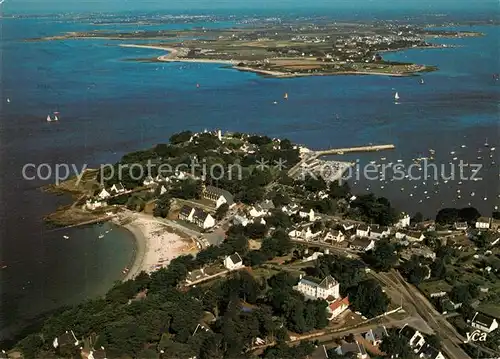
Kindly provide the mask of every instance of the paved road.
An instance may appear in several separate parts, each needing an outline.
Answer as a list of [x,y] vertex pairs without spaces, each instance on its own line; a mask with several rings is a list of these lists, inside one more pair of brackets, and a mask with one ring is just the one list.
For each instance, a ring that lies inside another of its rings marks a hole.
[[461,336],[456,330],[441,314],[436,311],[431,303],[414,287],[407,283],[397,271],[391,270],[388,274],[382,273],[373,274],[377,277],[384,283],[400,290],[400,292],[404,299],[406,306],[412,306],[416,311],[441,338],[442,350],[450,359],[470,359],[466,352],[461,349],[458,344],[463,343]]

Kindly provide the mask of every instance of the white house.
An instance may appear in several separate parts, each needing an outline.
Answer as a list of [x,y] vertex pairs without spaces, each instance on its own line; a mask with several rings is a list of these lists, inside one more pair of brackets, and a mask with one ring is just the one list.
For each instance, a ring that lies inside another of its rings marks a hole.
[[345,236],[341,231],[337,230],[330,230],[332,231],[328,231],[323,239],[324,242],[335,242],[339,243],[345,240]]
[[308,218],[309,221],[312,222],[315,220],[315,214],[313,209],[308,210],[310,211],[302,211],[302,209],[299,213],[299,216],[302,218]]
[[370,233],[370,228],[368,225],[364,224],[360,224],[356,229],[356,236],[361,237],[369,237]]
[[400,240],[404,240],[410,242],[421,242],[425,239],[425,235],[422,232],[418,231],[397,231],[395,235],[396,239]]
[[179,219],[184,220],[190,222],[192,222],[193,218],[192,217],[194,213],[194,208],[186,205],[184,205],[179,212],[178,217]]
[[290,216],[291,215],[296,213],[299,211],[299,207],[297,204],[293,203],[294,204],[289,204],[288,206],[284,206],[281,208],[282,212]]
[[215,227],[215,219],[207,212],[199,208],[195,208],[192,218],[193,223],[200,227],[204,229],[208,229],[213,227],[214,225]]
[[213,186],[206,186],[203,191],[203,197],[212,201],[215,202],[216,209],[217,207],[218,209],[221,205],[226,203],[231,209],[235,204],[233,195],[227,191]]
[[150,176],[149,175],[144,179],[143,184],[145,186],[149,186],[155,184],[155,183],[154,179]]
[[167,192],[167,190],[162,184],[160,191],[160,195],[162,195]]
[[420,349],[425,343],[425,339],[422,333],[407,325],[405,325],[399,332],[402,336],[406,338],[408,341],[409,346],[416,351],[420,350]]
[[302,293],[306,296],[316,299],[323,298],[321,299],[326,299],[329,297],[338,298],[340,297],[339,290],[339,283],[331,276],[329,275],[319,283],[308,279],[301,278],[297,286],[293,288],[297,290]]
[[245,216],[239,215],[235,215],[233,218],[233,223],[236,224],[240,224],[245,227],[248,225],[249,221]]
[[346,298],[339,298],[334,301],[328,305],[327,310],[327,312],[328,320],[332,320],[337,317],[341,314],[346,310],[347,310],[349,306],[349,302],[348,297],[344,297]]
[[101,192],[98,195],[99,198],[102,199],[106,199],[110,197],[112,195],[107,191],[105,191],[107,190],[103,188]]
[[115,184],[111,187],[110,192],[112,192],[116,193],[116,194],[125,192],[125,189],[121,182],[117,184]]
[[97,201],[93,201],[89,199],[90,200],[87,200],[84,207],[87,209],[92,211],[98,208],[100,208],[106,206],[106,202]]
[[268,214],[270,210],[275,208],[274,204],[272,200],[266,200],[259,203],[252,207],[249,213],[251,216],[255,218],[264,216]]
[[482,313],[476,312],[473,318],[470,322],[471,326],[487,333],[489,333],[497,329],[499,325],[496,319],[486,315]]
[[397,222],[395,226],[399,228],[403,228],[411,226],[410,225],[410,217],[408,214],[404,213],[402,213],[401,217],[398,222]]
[[375,227],[370,227],[370,232],[369,237],[373,239],[379,239],[387,237],[390,235],[390,229],[387,227],[381,226],[377,226]]
[[354,224],[350,223],[346,223],[342,224],[342,226],[345,232],[346,231],[350,231],[348,230],[354,229]]
[[492,219],[487,217],[479,217],[475,225],[477,229],[490,229],[491,225]]
[[235,253],[231,255],[226,257],[224,260],[224,266],[229,270],[235,270],[240,268],[243,267],[243,262],[240,256],[236,251]]

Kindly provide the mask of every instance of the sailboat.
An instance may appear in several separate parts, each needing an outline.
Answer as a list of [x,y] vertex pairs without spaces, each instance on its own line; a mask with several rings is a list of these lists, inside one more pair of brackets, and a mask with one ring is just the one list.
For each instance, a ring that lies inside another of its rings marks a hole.
[[284,95],[284,99],[287,100],[288,98],[288,93],[285,93]]
[[400,98],[399,94],[398,93],[397,91],[394,96],[395,101],[397,102]]
[[54,122],[59,120],[57,116],[58,112],[56,112],[54,118],[52,119],[50,115],[50,113],[47,117],[46,121],[49,122]]
[[489,147],[488,139],[487,138],[484,144],[485,147]]

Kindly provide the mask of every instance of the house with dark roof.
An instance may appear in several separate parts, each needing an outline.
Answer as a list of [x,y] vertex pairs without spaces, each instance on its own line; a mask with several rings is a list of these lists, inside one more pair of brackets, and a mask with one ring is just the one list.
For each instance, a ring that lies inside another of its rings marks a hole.
[[236,251],[235,253],[231,255],[226,257],[224,260],[224,266],[229,270],[234,270],[243,267],[243,262],[240,256]]
[[400,335],[404,337],[408,340],[408,344],[412,349],[418,358],[427,359],[446,359],[442,353],[437,349],[432,347],[427,343],[426,343],[424,335],[417,330],[411,327],[406,324],[399,332]]
[[212,186],[206,186],[203,190],[202,194],[204,198],[211,200],[215,203],[216,208],[219,208],[222,204],[227,203],[230,208],[235,205],[234,200],[234,196],[229,192],[223,189]]
[[382,341],[385,337],[389,335],[385,326],[380,326],[373,329],[371,329],[363,335],[364,338],[373,345],[376,346],[380,345]]
[[362,251],[366,252],[374,248],[375,244],[374,240],[367,238],[355,238],[349,245],[350,248],[355,250]]
[[192,220],[192,216],[194,213],[194,208],[190,206],[186,205],[184,205],[179,212],[178,217],[179,219],[191,222]]
[[307,279],[301,278],[297,286],[293,288],[310,298],[318,299],[320,298],[325,299],[331,296],[334,298],[340,298],[339,289],[339,282],[335,280],[332,276],[329,275],[322,280],[323,281],[318,281],[313,278]]
[[470,322],[471,326],[487,333],[489,333],[497,329],[499,325],[496,319],[492,317],[485,315],[484,313],[476,312],[474,316]]
[[110,192],[114,192],[116,194],[125,192],[125,189],[121,182],[120,182],[116,184],[115,184],[110,188]]
[[72,331],[67,331],[58,337],[54,338],[53,343],[53,347],[55,348],[59,348],[67,346],[78,346],[80,342],[79,341],[76,337],[73,331],[71,330]]
[[438,350],[427,343],[424,343],[420,349],[417,353],[418,358],[425,359],[446,359],[442,353]]
[[207,212],[199,208],[195,208],[192,217],[192,222],[201,228],[206,229],[212,228],[215,224],[215,219]]
[[360,224],[356,229],[356,236],[361,237],[369,237],[370,233],[370,226],[369,226],[365,224]]
[[355,343],[349,343],[345,342],[335,349],[336,353],[339,355],[345,355],[351,353],[355,354],[357,359],[363,359],[368,358],[368,356],[366,350],[362,344],[357,341],[353,342]]

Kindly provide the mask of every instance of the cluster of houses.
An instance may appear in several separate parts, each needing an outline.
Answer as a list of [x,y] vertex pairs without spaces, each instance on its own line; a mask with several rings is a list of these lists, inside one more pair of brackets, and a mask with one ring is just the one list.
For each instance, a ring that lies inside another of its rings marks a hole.
[[[384,339],[390,335],[385,326],[379,326],[356,335],[352,338],[343,338],[340,344],[334,347],[336,354],[340,356],[348,356],[351,358],[364,359],[368,359],[367,348],[371,351],[377,350]],[[427,343],[424,335],[412,327],[406,325],[397,331],[397,334],[405,339],[415,354],[415,357],[421,359],[446,359],[446,357],[437,349]],[[327,349],[324,344],[316,350],[311,357],[319,359],[327,359]]]
[[[394,234],[396,239],[402,244],[408,246],[413,244],[422,242],[425,238],[424,232],[408,230],[406,227],[410,226],[409,216],[404,214],[401,220],[392,228],[385,226],[363,224],[357,224],[353,222],[345,221],[339,224],[338,229],[318,229],[314,232],[314,222],[299,226],[289,232],[289,236],[293,239],[298,240],[323,242],[329,244],[340,244],[346,240],[348,243],[348,247],[354,250],[364,252],[374,249],[376,241],[390,236]],[[312,210],[307,216],[310,222],[313,222],[315,218],[314,211]]]
[[[210,229],[215,226],[216,222],[213,216],[208,212],[200,208],[184,205],[180,210],[178,216],[179,219],[192,223],[204,230]],[[216,209],[225,204],[230,208],[234,207],[235,204],[233,195],[227,191],[213,186],[207,186],[203,188],[202,194],[203,198],[207,199],[213,202]]]

